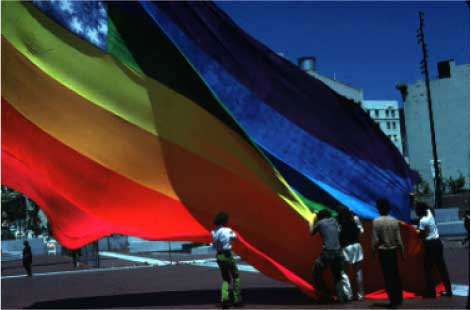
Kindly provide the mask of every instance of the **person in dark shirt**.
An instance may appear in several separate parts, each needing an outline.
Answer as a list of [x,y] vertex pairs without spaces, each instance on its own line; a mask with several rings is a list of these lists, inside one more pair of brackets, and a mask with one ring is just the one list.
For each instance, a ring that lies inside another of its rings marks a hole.
[[340,302],[346,302],[348,299],[343,290],[342,283],[342,276],[344,259],[339,239],[339,227],[335,218],[333,218],[328,210],[321,210],[317,215],[316,219],[310,225],[310,234],[313,235],[319,232],[322,238],[323,246],[319,257],[316,259],[313,270],[313,286],[320,291],[330,296],[330,294],[323,280],[323,274],[326,268],[329,267],[333,275],[336,287],[337,297]]
[[23,258],[22,260],[23,266],[27,272],[27,273],[28,276],[32,276],[32,253],[31,248],[28,241],[25,240],[24,243],[23,254]]
[[[467,232],[467,236],[466,237],[463,241],[463,245],[469,244],[468,245],[469,247],[470,234],[469,230],[470,226],[470,218],[469,209],[467,209],[464,218],[464,226]],[[470,286],[468,281],[468,295],[466,309],[469,309],[470,307]],[[468,261],[469,259],[469,248],[468,250]],[[469,5],[469,0],[468,3]]]
[[81,256],[81,249],[74,249],[76,250],[71,250],[71,253],[73,261],[73,266],[76,268],[80,267],[79,256]]
[[339,240],[343,250],[344,258],[347,264],[351,265],[355,276],[355,280],[357,287],[357,299],[362,300],[364,295],[363,282],[363,277],[361,267],[361,262],[364,257],[362,247],[359,241],[359,237],[364,231],[364,230],[359,218],[352,213],[349,209],[345,208],[339,212],[338,221],[341,228]]
[[378,254],[384,278],[386,292],[390,301],[389,308],[396,308],[401,305],[403,300],[402,283],[400,276],[397,259],[398,250],[403,261],[404,259],[404,248],[400,231],[400,222],[396,219],[388,215],[390,210],[389,202],[383,198],[379,198],[376,203],[380,216],[373,220],[372,235],[372,248],[374,257]]
[[470,234],[469,230],[470,228],[470,218],[469,209],[467,209],[463,221],[464,227],[467,232],[467,236],[466,237],[463,241],[463,245],[464,245],[469,242],[470,237],[469,233]]

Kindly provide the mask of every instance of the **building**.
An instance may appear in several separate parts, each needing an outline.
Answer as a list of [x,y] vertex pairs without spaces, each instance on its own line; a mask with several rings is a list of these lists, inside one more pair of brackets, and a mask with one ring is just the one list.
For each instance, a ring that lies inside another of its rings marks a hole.
[[[438,79],[430,81],[431,96],[438,158],[441,168],[441,173],[444,180],[450,177],[456,179],[462,174],[465,178],[466,183],[465,187],[469,189],[470,131],[470,64],[456,65],[453,60],[438,62]],[[411,84],[402,84],[397,87],[401,92],[404,103],[405,125],[407,133],[407,143],[410,167],[418,171],[424,180],[433,188],[433,158],[426,88],[424,80]]]
[[320,74],[316,72],[315,68],[316,62],[315,57],[311,56],[307,57],[298,58],[298,66],[305,72],[321,81],[333,90],[345,97],[352,100],[357,103],[361,105],[363,101],[363,90],[361,89],[354,88],[339,81]]
[[333,90],[347,98],[352,100],[360,105],[380,127],[402,154],[403,153],[403,149],[401,133],[401,127],[399,106],[397,101],[379,100],[364,100],[363,95],[363,90],[352,87],[336,80],[322,75],[315,71],[315,66],[316,62],[315,58],[311,56],[312,57],[303,57],[298,59],[298,66],[305,72],[321,81]]
[[369,115],[379,126],[383,132],[392,142],[403,155],[403,149],[401,132],[400,111],[398,102],[393,100],[363,100],[363,108]]

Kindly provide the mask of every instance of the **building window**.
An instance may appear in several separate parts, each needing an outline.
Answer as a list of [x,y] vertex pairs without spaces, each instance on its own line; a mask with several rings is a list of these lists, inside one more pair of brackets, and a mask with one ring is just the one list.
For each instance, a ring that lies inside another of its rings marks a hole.
[[375,117],[378,118],[379,116],[379,111],[378,110],[374,110],[375,114]]
[[388,119],[390,112],[389,110],[388,110],[384,111],[386,112],[386,116]]
[[387,129],[390,129],[390,122],[387,122],[386,125],[387,125]]
[[391,113],[391,117],[393,117],[394,119],[395,115],[395,110],[392,110]]
[[392,128],[395,129],[396,129],[396,122],[392,122]]

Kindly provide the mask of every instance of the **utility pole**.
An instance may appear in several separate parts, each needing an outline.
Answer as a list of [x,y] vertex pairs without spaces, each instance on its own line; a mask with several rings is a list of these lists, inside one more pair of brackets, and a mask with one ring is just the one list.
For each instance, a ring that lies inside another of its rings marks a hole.
[[435,208],[440,208],[442,204],[442,192],[441,177],[437,155],[435,135],[434,120],[430,88],[429,73],[428,69],[427,60],[428,55],[424,35],[424,13],[419,11],[419,18],[420,22],[419,27],[417,31],[417,35],[418,43],[421,44],[423,54],[423,58],[421,62],[421,71],[425,77],[426,87],[428,106],[430,127],[434,166],[435,178]]

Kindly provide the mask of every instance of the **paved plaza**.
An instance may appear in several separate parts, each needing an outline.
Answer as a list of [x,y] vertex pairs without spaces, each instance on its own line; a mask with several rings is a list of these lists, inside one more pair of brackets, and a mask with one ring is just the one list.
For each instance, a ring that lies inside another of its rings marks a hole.
[[[86,266],[74,268],[70,257],[58,256],[35,257],[32,278],[25,277],[19,260],[11,260],[2,263],[2,292],[1,297],[2,309],[21,308],[44,308],[53,309],[80,308],[84,309],[101,308],[217,308],[220,282],[220,274],[211,255],[197,255],[145,253],[136,254],[122,253],[104,253],[100,258],[100,268],[90,268]],[[383,308],[388,301],[368,300],[346,304],[317,304],[290,285],[276,281],[266,277],[239,260],[244,300],[246,308],[278,308],[293,309],[297,308],[320,309],[330,308],[339,309],[356,309]],[[469,276],[469,248],[461,247],[449,242],[445,246],[445,253],[451,277],[457,296],[433,300],[417,298],[405,300],[402,309],[464,309],[467,301],[466,293]]]

